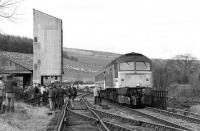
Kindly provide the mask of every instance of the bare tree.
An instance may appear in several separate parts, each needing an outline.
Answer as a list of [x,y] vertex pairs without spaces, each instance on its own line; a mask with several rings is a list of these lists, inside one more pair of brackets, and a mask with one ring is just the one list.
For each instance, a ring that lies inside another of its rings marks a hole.
[[166,90],[169,85],[173,82],[173,80],[171,76],[171,71],[167,66],[167,61],[157,60],[156,62],[154,59],[153,66],[153,78],[154,88],[158,89],[159,90]]
[[16,10],[18,6],[19,1],[15,0],[0,0],[0,16],[1,18],[5,18],[10,20],[14,19],[14,15],[16,15]]
[[190,76],[194,74],[193,73],[196,71],[195,60],[197,59],[190,54],[184,54],[182,55],[178,55],[175,57],[176,63],[176,70],[180,72],[179,73],[182,75],[182,82],[186,84],[187,82],[188,84],[190,80]]

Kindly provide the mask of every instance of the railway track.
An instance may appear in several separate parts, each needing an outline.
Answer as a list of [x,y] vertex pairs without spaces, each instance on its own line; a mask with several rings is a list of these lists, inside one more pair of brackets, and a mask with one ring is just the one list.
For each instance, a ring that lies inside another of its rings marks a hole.
[[[123,106],[123,108],[125,108],[128,110],[132,110],[133,115],[134,114],[137,114],[143,116],[143,118],[141,119],[148,118],[153,120],[151,121],[159,122],[160,124],[164,124],[170,126],[187,130],[191,130],[198,131],[200,130],[200,115],[196,113],[190,112],[187,111],[174,109],[173,111],[169,110],[163,110],[155,108],[150,107],[146,107],[143,109],[134,109],[127,107]],[[120,106],[118,105],[118,107],[122,107]],[[114,105],[116,105],[115,103]]]
[[[86,95],[80,95],[74,104],[75,108],[74,109],[70,108],[69,103],[66,105],[65,110],[66,112],[62,119],[59,125],[61,127],[59,131],[63,130],[62,126],[65,124],[60,124],[62,123],[66,123],[67,119],[69,119],[69,115],[74,117],[70,118],[71,119],[75,117],[81,120],[81,119],[85,122],[89,122],[84,124],[90,125],[90,124],[96,127],[98,127],[98,129],[93,129],[95,128],[91,127],[87,130],[99,130],[110,131],[114,130],[125,131],[129,131],[133,130],[137,131],[150,131],[154,130],[159,131],[181,131],[185,130],[192,131],[197,131],[199,130],[197,122],[191,123],[187,126],[187,124],[181,124],[178,122],[174,121],[170,121],[169,117],[170,118],[180,119],[184,119],[182,117],[180,118],[175,118],[178,116],[167,115],[169,112],[166,113],[165,111],[149,107],[145,109],[134,109],[127,107],[121,106],[114,104],[110,103],[108,104],[114,105],[117,109],[122,110],[128,113],[140,115],[140,117],[147,118],[155,122],[149,122],[131,118],[129,116],[129,118],[112,113],[102,110],[98,109],[85,98]],[[153,114],[157,112],[157,115]],[[192,121],[190,119],[190,117],[188,121]],[[167,117],[162,117],[165,116]]]
[[180,109],[170,108],[168,108],[167,111],[178,114],[191,117],[198,119],[200,119],[200,114],[188,111]]
[[[64,113],[69,115],[63,115],[62,118],[63,118],[58,125],[59,125],[56,131],[61,131],[66,130],[68,131],[76,129],[75,130],[97,131],[95,130],[106,131],[111,131],[115,130],[122,131],[131,131],[131,130],[112,123],[107,122],[103,122],[97,114],[92,110],[90,108],[87,104],[82,102],[81,99],[84,96],[82,96],[78,98],[80,100],[76,100],[74,104],[74,108],[71,108],[69,102],[66,104],[66,108],[65,112],[67,113]],[[83,123],[81,127],[82,128],[76,126],[78,125],[72,125],[74,126],[72,128],[70,124],[70,121],[73,121],[73,119],[76,119],[76,123],[74,124],[78,124]]]
[[[189,116],[184,115],[175,113],[165,110],[158,109],[150,107],[146,107],[145,109],[155,112],[165,115],[170,117],[174,117],[178,119],[182,119],[192,123],[200,124],[200,119]],[[197,115],[196,116],[197,118]]]
[[[158,124],[143,121],[132,119],[134,118],[129,118],[123,117],[119,115],[117,115],[113,113],[108,112],[97,109],[95,109],[95,107],[89,102],[85,100],[92,109],[94,111],[100,116],[103,121],[107,121],[115,123],[122,126],[130,127],[135,128],[135,130],[152,130],[162,131],[166,131],[189,130],[189,129],[176,125],[176,127],[172,127],[175,125],[173,123],[173,126],[170,122],[170,125],[167,125],[165,122],[165,125],[156,123]],[[160,120],[159,121],[160,123]]]
[[[82,128],[84,131],[84,129],[90,131],[90,130],[93,131],[93,130],[96,131],[100,130],[100,125],[99,127],[98,123],[90,123],[90,121],[98,121],[92,118],[94,117],[91,117],[91,113],[90,115],[89,112],[87,112],[86,107],[82,106],[77,107],[76,105],[81,105],[80,103],[77,103],[77,99],[75,104],[75,105],[74,105],[76,109],[74,110],[72,110],[71,105],[69,100],[68,100],[63,111],[63,113],[61,117],[61,119],[58,123],[55,131],[65,131],[65,130],[69,131],[74,129],[76,130],[80,130],[77,128]],[[79,94],[78,98],[80,98],[82,96]],[[89,114],[89,116],[87,115]]]
[[[114,104],[110,102],[106,101],[107,106],[108,105],[112,105],[112,108],[114,109],[109,109],[108,112],[115,112],[115,114],[120,114],[121,117],[121,113],[122,114],[124,118],[124,116],[132,119],[133,118],[137,120],[139,120],[147,122],[155,123],[155,122],[160,124],[176,128],[184,130],[195,131],[199,131],[200,129],[199,130],[200,125],[194,122],[193,123],[182,119],[180,117],[179,119],[173,116],[167,116],[161,113],[157,112],[155,112],[147,108],[148,109],[133,109],[128,107],[115,104]],[[95,107],[91,104],[91,106]]]
[[[84,95],[81,95],[77,98],[76,99],[74,103],[73,102],[74,107],[72,108],[71,109],[69,104],[68,108],[68,112],[69,111],[73,114],[77,116],[78,114],[80,118],[80,116],[81,116],[87,120],[93,120],[91,124],[87,123],[85,124],[92,125],[96,125],[98,127],[98,131],[99,130],[104,130],[109,131],[109,130],[106,126],[102,121],[98,119],[98,117],[94,112],[90,111],[88,107],[84,104],[81,101],[82,97],[84,97]],[[97,130],[97,129],[92,128],[92,130]],[[88,128],[87,130],[89,130]]]
[[102,117],[102,114],[104,114],[105,116],[106,112],[102,112],[101,110],[101,114],[96,110],[92,109],[92,108],[84,98],[80,100],[87,106],[87,108],[96,114],[97,114],[99,120],[100,120],[107,126],[110,131],[116,130],[121,131],[134,131],[132,130],[137,131],[152,131],[149,129],[145,128],[134,125],[130,125],[129,123],[126,123],[122,121],[116,121],[118,120],[113,121],[113,119],[105,119],[105,117]]
[[171,121],[176,124],[191,130],[199,131],[200,129],[200,120],[196,118],[186,116],[178,114],[163,110],[153,108],[149,107],[147,107],[144,109],[136,110],[142,114],[146,114],[160,118],[163,118],[169,121]]

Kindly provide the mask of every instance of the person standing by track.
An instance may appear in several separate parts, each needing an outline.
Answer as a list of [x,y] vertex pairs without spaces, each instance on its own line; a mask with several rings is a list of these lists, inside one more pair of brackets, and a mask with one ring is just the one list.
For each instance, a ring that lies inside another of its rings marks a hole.
[[75,85],[71,85],[69,89],[68,90],[68,95],[72,109],[74,108],[73,104],[74,100],[77,95],[77,91],[75,87],[73,86]]
[[4,84],[2,80],[3,78],[3,76],[0,76],[0,110],[3,110],[2,106],[3,106],[4,92]]
[[48,97],[50,110],[54,110],[54,105],[55,107],[54,102],[54,97],[55,95],[53,87],[53,82],[50,86],[49,84],[48,95]]
[[99,95],[98,88],[96,85],[93,91],[94,93],[94,103],[95,105],[98,104],[99,101],[98,100]]
[[40,90],[41,97],[40,102],[41,100],[40,104],[44,105],[45,103],[46,91],[46,87],[43,85],[41,85]]
[[97,90],[98,92],[98,104],[101,105],[102,104],[102,100],[101,87],[96,88],[99,90]]
[[38,107],[40,105],[41,99],[40,101],[41,97],[40,99],[41,94],[40,90],[41,86],[40,84],[37,84],[34,89],[34,98],[37,103]]
[[76,89],[75,85],[73,85],[72,92],[73,99],[72,97],[74,103],[74,101],[75,97],[76,99],[77,93],[77,87]]
[[53,96],[54,94],[53,98],[54,108],[57,109],[58,107],[57,94],[57,89],[58,89],[56,84],[54,82],[53,87]]
[[5,89],[6,97],[6,112],[11,112],[9,111],[14,112],[14,108],[15,94],[15,89],[17,86],[17,82],[13,79],[13,75],[11,74],[12,75],[8,75],[7,79],[8,77],[8,79],[6,83]]
[[65,92],[63,88],[60,87],[62,87],[61,83],[58,87],[57,92],[57,99],[58,109],[62,109],[62,107],[64,103],[64,98]]

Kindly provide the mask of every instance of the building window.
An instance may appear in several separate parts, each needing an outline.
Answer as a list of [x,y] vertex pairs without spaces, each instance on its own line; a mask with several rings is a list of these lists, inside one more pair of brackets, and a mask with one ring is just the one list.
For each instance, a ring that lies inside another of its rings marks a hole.
[[116,62],[114,65],[114,70],[115,78],[118,78],[118,64]]
[[34,42],[37,42],[37,37],[34,37]]

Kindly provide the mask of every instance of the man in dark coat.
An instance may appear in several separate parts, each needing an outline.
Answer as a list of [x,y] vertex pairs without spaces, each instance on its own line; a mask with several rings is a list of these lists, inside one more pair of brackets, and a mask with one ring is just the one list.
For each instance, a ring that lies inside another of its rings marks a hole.
[[62,107],[64,103],[64,98],[65,92],[63,88],[60,87],[62,87],[61,83],[58,87],[57,92],[57,100],[58,108],[61,109],[62,109]]
[[58,108],[57,97],[57,86],[54,82],[53,86],[53,90],[54,94],[53,99],[54,107],[55,109]]
[[72,92],[72,96],[73,102],[76,97],[77,95],[77,90],[75,86],[73,84]]
[[14,108],[15,94],[15,89],[17,86],[17,82],[13,79],[13,75],[12,74],[7,77],[8,79],[6,83],[5,89],[6,97],[6,112],[12,111],[13,112],[14,112]]
[[69,87],[68,91],[68,95],[71,105],[72,108],[74,108],[73,103],[75,98],[77,94],[76,88],[74,87],[73,86],[73,85]]
[[1,107],[3,106],[3,102],[4,92],[4,82],[2,80],[3,78],[0,74],[0,110],[4,108]]
[[48,97],[49,101],[50,110],[54,110],[54,105],[55,107],[54,103],[54,99],[55,93],[53,87],[53,85],[49,85],[48,93]]

